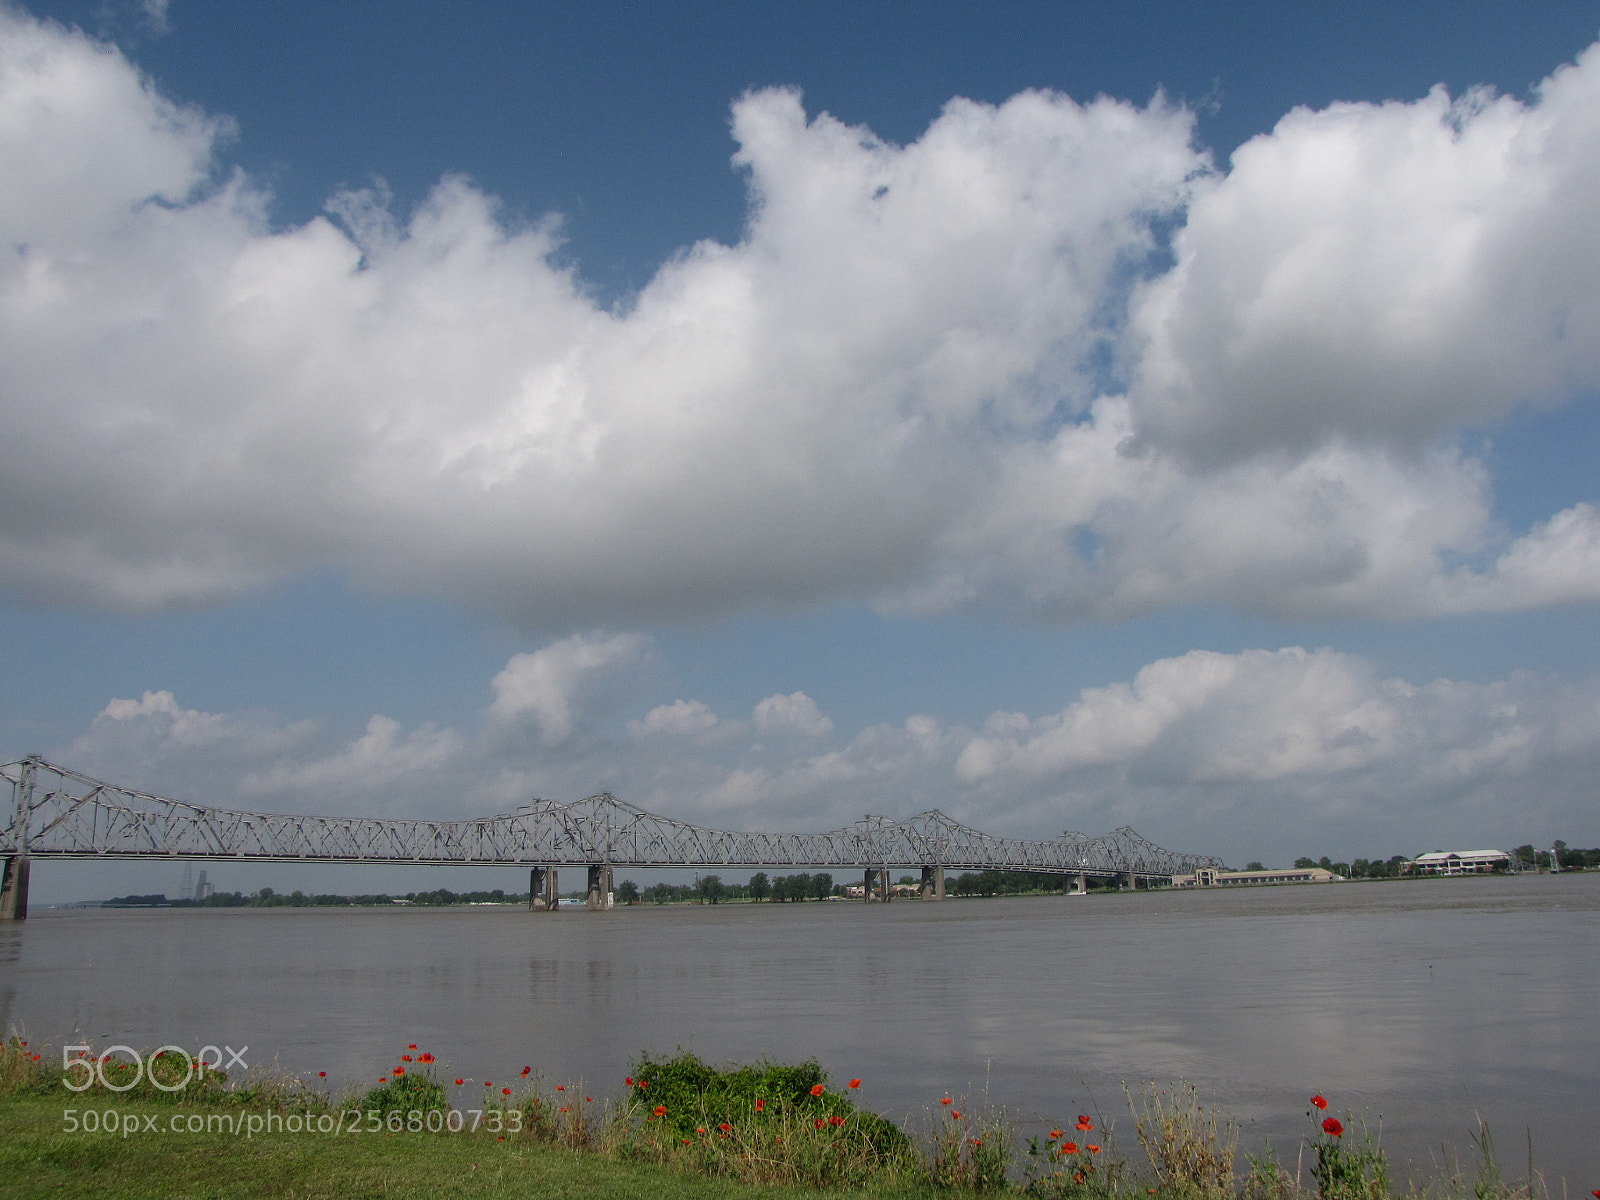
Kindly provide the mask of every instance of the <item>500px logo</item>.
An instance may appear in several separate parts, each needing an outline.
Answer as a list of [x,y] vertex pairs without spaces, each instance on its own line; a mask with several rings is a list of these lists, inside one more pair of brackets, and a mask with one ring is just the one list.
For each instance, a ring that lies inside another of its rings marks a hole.
[[[177,1092],[187,1087],[190,1081],[202,1079],[206,1071],[222,1072],[236,1065],[244,1069],[249,1068],[243,1056],[249,1046],[235,1050],[230,1046],[205,1045],[192,1057],[184,1048],[174,1045],[161,1046],[143,1059],[132,1047],[114,1044],[98,1057],[92,1057],[92,1047],[85,1045],[63,1046],[63,1085],[73,1092],[83,1093],[96,1083],[113,1092],[128,1092],[147,1076],[151,1085],[164,1092]],[[183,1067],[177,1067],[177,1056],[183,1059]],[[224,1049],[229,1057],[227,1064],[223,1064]],[[158,1062],[168,1063],[158,1071]],[[121,1053],[126,1059],[113,1057]]]

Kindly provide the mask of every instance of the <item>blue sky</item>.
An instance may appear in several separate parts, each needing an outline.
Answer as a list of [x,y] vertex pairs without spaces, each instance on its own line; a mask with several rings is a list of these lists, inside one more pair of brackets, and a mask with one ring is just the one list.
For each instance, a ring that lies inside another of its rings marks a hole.
[[[1161,844],[1267,862],[1597,837],[1600,607],[1600,220],[1600,4],[1305,4],[722,5],[142,4],[96,1],[6,8],[0,18],[0,158],[10,185],[0,283],[0,633],[11,681],[0,701],[0,755],[37,752],[114,781],[205,803],[286,811],[462,816],[599,790],[708,825],[812,829],[937,806],[982,829],[1028,837],[1130,824]],[[38,872],[41,902],[100,890],[80,868]],[[332,872],[297,885],[357,886]]]

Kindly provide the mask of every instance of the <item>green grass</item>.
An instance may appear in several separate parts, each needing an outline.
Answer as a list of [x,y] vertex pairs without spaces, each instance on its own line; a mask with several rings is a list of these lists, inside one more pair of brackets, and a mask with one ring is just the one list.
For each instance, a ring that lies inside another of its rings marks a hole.
[[[826,1192],[778,1186],[752,1186],[546,1146],[522,1137],[498,1141],[493,1133],[236,1136],[217,1133],[142,1132],[133,1136],[63,1132],[64,1105],[59,1097],[0,1096],[0,1197],[79,1197],[106,1200],[258,1200],[268,1197],[405,1200],[427,1197],[497,1200],[513,1195],[560,1200],[815,1200],[825,1197],[903,1197],[906,1192]],[[143,1102],[94,1102],[94,1108],[154,1118],[160,1126],[175,1114],[216,1111],[212,1106],[189,1107]]]

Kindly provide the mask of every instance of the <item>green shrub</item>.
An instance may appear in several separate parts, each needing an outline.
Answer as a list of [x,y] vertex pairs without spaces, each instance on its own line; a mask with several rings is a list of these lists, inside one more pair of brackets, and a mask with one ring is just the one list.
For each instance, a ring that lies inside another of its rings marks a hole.
[[369,1090],[362,1102],[362,1107],[368,1111],[409,1113],[413,1111],[424,1112],[450,1109],[450,1100],[445,1088],[428,1073],[420,1071],[409,1071],[404,1074],[393,1076],[386,1082]]

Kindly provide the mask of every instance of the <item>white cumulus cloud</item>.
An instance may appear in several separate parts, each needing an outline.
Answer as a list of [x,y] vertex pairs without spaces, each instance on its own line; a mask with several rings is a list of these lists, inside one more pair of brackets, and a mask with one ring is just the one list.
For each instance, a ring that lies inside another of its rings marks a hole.
[[638,661],[648,649],[648,639],[637,633],[622,633],[609,636],[577,634],[557,641],[532,653],[516,654],[491,683],[496,696],[488,712],[499,721],[530,720],[538,725],[547,745],[562,742],[574,731],[580,694],[590,680]]
[[370,792],[391,787],[397,781],[420,773],[431,779],[440,768],[450,763],[463,747],[463,739],[452,730],[439,730],[429,723],[402,736],[401,723],[381,715],[372,716],[362,736],[328,757],[306,762],[277,765],[267,771],[246,775],[240,782],[240,791],[247,796],[299,791],[309,797],[330,793]]
[[[934,807],[989,833],[1036,837],[1071,828],[1097,834],[1126,823],[1168,847],[1288,861],[1309,849],[1347,855],[1410,853],[1442,843],[1491,844],[1576,836],[1593,815],[1593,780],[1600,771],[1600,679],[1571,683],[1525,673],[1485,682],[1383,678],[1365,658],[1328,649],[1196,651],[1146,664],[1132,678],[1085,689],[1062,709],[1041,715],[999,710],[973,730],[926,713],[860,728],[842,740],[803,692],[769,696],[754,722],[716,722],[708,706],[682,700],[645,707],[642,720],[605,722],[608,703],[590,686],[560,687],[559,721],[584,737],[508,739],[505,717],[486,708],[476,730],[457,731],[424,721],[409,730],[379,714],[354,736],[335,736],[313,723],[266,713],[204,713],[161,691],[110,702],[83,734],[50,758],[116,783],[204,804],[286,811],[458,818],[510,810],[537,797],[569,801],[603,790],[668,816],[724,828],[811,831],[837,828],[869,813],[908,816]],[[569,638],[518,658],[551,663],[614,640],[615,635],[575,646]],[[594,654],[567,682],[609,670]],[[516,710],[538,722],[548,706]],[[611,660],[618,672],[638,645]]]
[[[897,146],[771,88],[735,100],[731,125],[751,207],[740,241],[687,246],[618,309],[598,306],[560,255],[559,218],[513,225],[468,181],[446,177],[412,213],[394,213],[380,188],[330,196],[326,217],[278,229],[261,185],[226,168],[232,122],[166,97],[114,47],[0,8],[0,335],[0,582],[35,601],[142,608],[224,598],[274,579],[328,565],[373,586],[451,594],[541,628],[630,623],[842,599],[924,610],[990,605],[1072,620],[1206,600],[1286,614],[1419,615],[1600,598],[1600,561],[1589,507],[1572,507],[1533,530],[1500,530],[1484,464],[1452,448],[1461,430],[1532,404],[1569,403],[1600,381],[1600,49],[1553,73],[1530,102],[1478,93],[1294,111],[1219,167],[1191,143],[1192,115],[1178,107],[1026,91],[997,106],[954,99],[917,140]],[[1169,270],[1159,230],[1178,226]],[[560,702],[539,710],[559,737]]]
[[691,735],[707,731],[718,723],[718,717],[712,709],[701,701],[679,699],[670,704],[661,705],[649,711],[642,720],[628,722],[628,731],[635,736],[647,736],[652,734]]
[[753,718],[756,728],[763,733],[795,733],[809,737],[820,737],[832,731],[833,725],[832,719],[821,713],[814,701],[801,690],[790,694],[775,694],[760,701],[753,710]]

